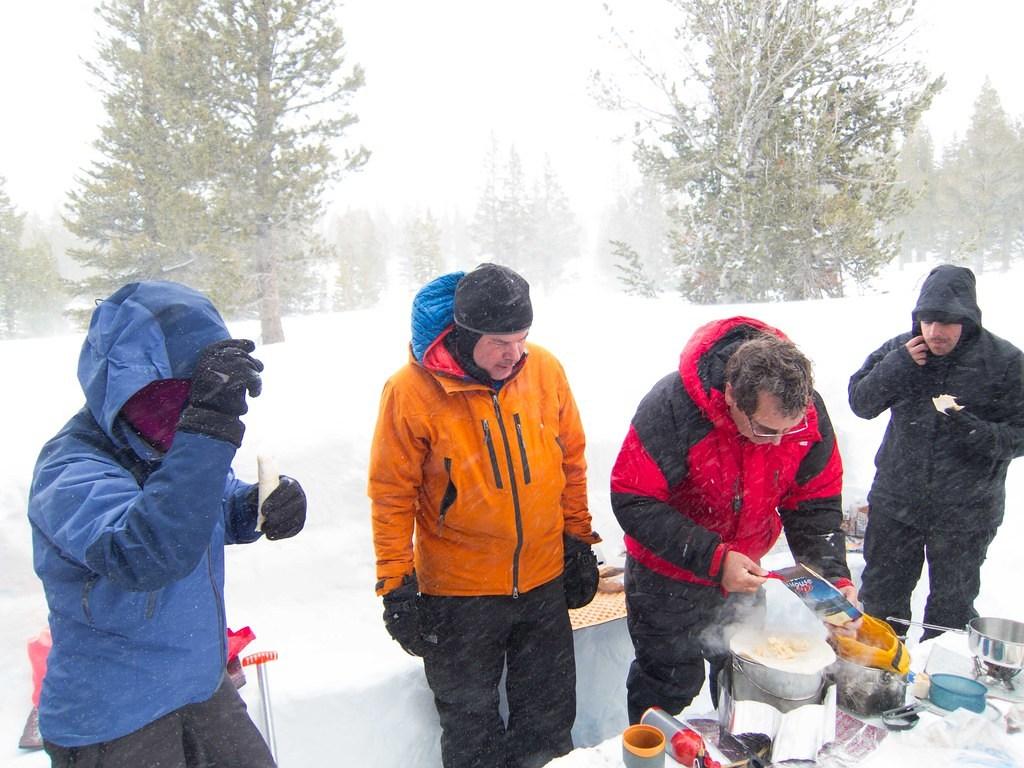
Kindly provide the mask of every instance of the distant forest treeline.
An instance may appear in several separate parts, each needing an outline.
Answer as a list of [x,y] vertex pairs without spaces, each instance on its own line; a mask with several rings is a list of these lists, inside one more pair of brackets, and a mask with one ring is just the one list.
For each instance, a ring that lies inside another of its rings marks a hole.
[[694,302],[764,301],[836,296],[896,258],[908,262],[933,256],[981,269],[1005,268],[1024,251],[1024,123],[1003,111],[998,94],[986,81],[959,137],[938,153],[919,120],[944,82],[899,56],[913,10],[912,0],[873,0],[823,11],[813,0],[761,2],[759,15],[743,0],[675,0],[676,38],[690,45],[679,69],[658,70],[636,49],[631,50],[655,96],[634,97],[622,91],[623,73],[594,73],[594,96],[608,107],[636,114],[635,159],[639,178],[589,230],[582,224],[547,157],[537,176],[527,176],[517,146],[493,144],[481,162],[478,201],[473,212],[322,210],[326,186],[373,160],[368,149],[345,145],[346,132],[359,117],[349,110],[350,97],[365,84],[359,64],[348,65],[334,0],[156,0],[148,3],[108,0],[97,9],[105,27],[90,67],[108,115],[96,145],[100,158],[82,171],[59,219],[28,218],[8,196],[0,168],[0,338],[55,332],[86,316],[94,300],[136,279],[174,279],[206,291],[228,317],[259,317],[264,344],[283,339],[282,314],[372,306],[389,285],[415,286],[444,270],[488,259],[509,264],[543,287],[593,267],[639,296],[673,292]]

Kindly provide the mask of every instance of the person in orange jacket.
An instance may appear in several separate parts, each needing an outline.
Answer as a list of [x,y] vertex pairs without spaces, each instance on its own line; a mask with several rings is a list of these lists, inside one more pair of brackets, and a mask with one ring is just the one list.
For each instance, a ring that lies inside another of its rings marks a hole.
[[[409,362],[385,383],[371,454],[368,485],[377,563],[377,593],[383,596],[385,624],[390,634],[408,653],[421,656],[440,719],[444,768],[531,768],[572,750],[571,729],[575,716],[575,671],[572,634],[567,608],[583,606],[593,598],[598,582],[597,561],[590,546],[600,540],[591,527],[586,488],[585,440],[579,414],[562,366],[549,351],[526,341],[533,319],[528,283],[512,269],[484,263],[471,272],[444,275],[422,287],[413,302],[413,337]],[[499,681],[507,664],[508,726],[499,715]]]

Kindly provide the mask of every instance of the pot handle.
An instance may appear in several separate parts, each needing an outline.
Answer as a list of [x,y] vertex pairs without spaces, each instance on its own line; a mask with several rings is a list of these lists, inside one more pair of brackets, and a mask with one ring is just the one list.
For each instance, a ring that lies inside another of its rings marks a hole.
[[759,685],[756,681],[747,676],[746,680],[749,684],[768,697],[778,699],[785,701],[794,701],[794,699],[787,699],[772,692]]
[[962,634],[967,634],[966,628],[955,628],[938,625],[922,622],[914,621],[892,616],[887,616],[885,621],[899,623],[905,625],[951,632]]

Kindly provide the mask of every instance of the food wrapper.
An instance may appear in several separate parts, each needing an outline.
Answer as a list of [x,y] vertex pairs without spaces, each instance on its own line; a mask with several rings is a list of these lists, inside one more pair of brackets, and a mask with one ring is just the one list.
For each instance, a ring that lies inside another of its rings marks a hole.
[[937,411],[941,413],[945,413],[950,410],[957,411],[962,410],[962,406],[958,405],[954,396],[947,394],[943,394],[932,398],[933,404]]

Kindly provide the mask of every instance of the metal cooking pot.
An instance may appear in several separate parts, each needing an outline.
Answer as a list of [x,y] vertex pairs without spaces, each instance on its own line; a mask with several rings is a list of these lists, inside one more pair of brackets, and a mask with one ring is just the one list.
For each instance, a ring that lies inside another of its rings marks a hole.
[[[754,684],[773,696],[787,700],[803,700],[816,696],[822,688],[826,669],[835,659],[835,653],[824,639],[806,635],[788,634],[762,628],[746,627],[734,633],[729,640],[729,647],[733,657],[733,666]],[[762,649],[771,638],[798,641],[807,647],[790,658],[777,658],[764,654]]]
[[884,712],[902,706],[906,697],[907,682],[905,678],[887,670],[858,665],[838,656],[836,661],[829,669],[830,676],[834,679],[837,687],[837,704],[843,709],[853,714],[868,717],[879,715]]
[[1024,623],[1005,619],[986,617],[977,617],[968,622],[968,639],[970,651],[982,661],[1014,669],[1021,669],[1024,664]]
[[1012,620],[990,617],[977,617],[970,620],[965,628],[955,628],[916,622],[890,616],[885,620],[907,625],[953,632],[968,635],[968,644],[971,653],[982,662],[1019,671],[1024,665],[1024,623]]
[[[777,669],[734,654],[732,658],[733,668],[765,693],[782,700],[806,703],[810,700],[819,697],[824,680],[824,669],[812,674],[799,673]],[[745,693],[741,691],[733,693]]]

